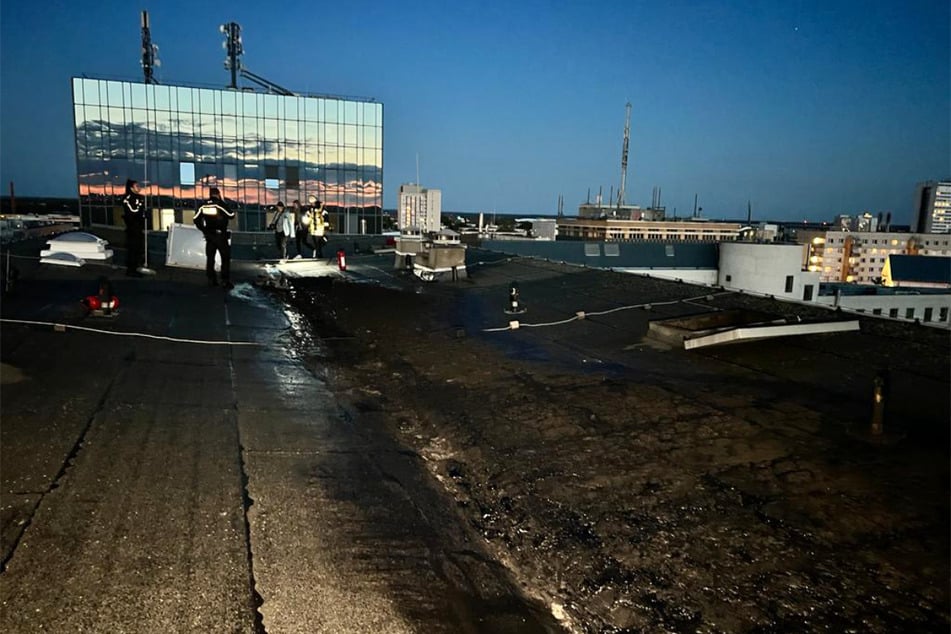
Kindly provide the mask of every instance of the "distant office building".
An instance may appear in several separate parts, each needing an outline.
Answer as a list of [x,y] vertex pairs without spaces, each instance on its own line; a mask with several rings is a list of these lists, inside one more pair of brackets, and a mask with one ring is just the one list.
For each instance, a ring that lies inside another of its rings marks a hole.
[[529,230],[529,237],[541,240],[555,240],[557,235],[557,220],[549,218],[517,218],[515,223],[522,224],[528,223],[531,226]]
[[914,204],[914,218],[912,226],[912,230],[919,233],[951,233],[951,181],[927,181],[919,184],[916,189]]
[[558,239],[601,241],[626,241],[641,240],[664,241],[736,241],[743,226],[737,223],[705,221],[653,221],[583,218],[558,218]]
[[[835,229],[843,231],[862,232],[870,232],[885,228],[879,226],[880,222],[879,218],[867,212],[853,216],[844,214],[837,216],[833,225]],[[884,218],[880,223],[884,226]]]
[[595,203],[582,203],[579,207],[578,218],[596,219],[638,220],[657,221],[665,220],[665,208],[651,208],[643,209],[638,205],[606,205]]
[[438,232],[441,227],[441,190],[424,188],[417,184],[403,184],[399,190],[398,223],[400,230],[418,229],[423,232]]
[[84,225],[121,225],[121,200],[128,177],[142,182],[153,228],[163,229],[173,222],[191,222],[194,211],[215,185],[238,214],[234,229],[252,231],[265,229],[267,208],[281,200],[288,204],[296,198],[305,204],[312,193],[326,204],[335,231],[342,233],[381,232],[383,177],[382,161],[383,105],[370,100],[323,96],[266,94],[244,90],[204,88],[84,78],[72,78],[80,214]]

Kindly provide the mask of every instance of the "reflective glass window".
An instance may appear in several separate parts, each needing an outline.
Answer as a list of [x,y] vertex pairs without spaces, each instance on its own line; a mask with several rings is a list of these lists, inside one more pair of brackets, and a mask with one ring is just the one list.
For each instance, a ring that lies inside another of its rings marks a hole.
[[153,85],[154,92],[152,96],[154,97],[154,102],[151,106],[158,109],[166,110],[170,109],[169,87],[162,85]]
[[300,140],[299,125],[297,121],[293,120],[286,120],[285,123],[285,139],[288,141],[295,142]]
[[83,81],[83,97],[85,105],[100,105],[99,88],[99,80],[85,79]]
[[152,117],[151,126],[153,130],[167,133],[171,130],[172,126],[171,120],[174,115],[164,110],[156,110],[151,113]]
[[221,93],[221,112],[226,115],[234,115],[237,113],[236,100],[237,96],[235,92],[231,91],[226,91]]
[[124,103],[122,85],[120,82],[110,81],[107,84],[108,104],[111,106],[117,106],[121,107]]
[[310,122],[314,122],[319,121],[322,117],[320,111],[322,108],[322,102],[325,100],[313,98],[304,99],[304,119]]
[[192,113],[188,112],[180,112],[173,116],[175,117],[175,123],[173,124],[178,130],[181,135],[191,137],[195,134],[195,123]]
[[289,120],[296,120],[299,116],[299,104],[301,100],[299,97],[283,97],[285,113],[284,114],[285,118]]
[[278,96],[269,94],[264,96],[264,116],[271,118],[278,118]]
[[177,87],[177,99],[179,112],[191,112],[193,108],[192,93],[192,89],[187,87]]
[[214,115],[214,91],[207,89],[197,89],[193,95],[193,111],[209,115]]
[[357,145],[357,126],[351,125],[344,125],[344,141],[345,145],[349,146],[353,146]]
[[146,103],[145,94],[145,85],[141,84],[131,84],[131,90],[132,106],[136,108],[145,108]]
[[278,131],[278,121],[275,119],[264,119],[264,138],[271,143],[280,140],[280,137]]
[[197,160],[204,163],[213,163],[215,160],[215,144],[213,139],[206,138],[202,138],[196,141],[196,150]]
[[341,140],[338,132],[338,128],[337,124],[329,124],[324,127],[324,134],[322,140],[325,145],[337,145]]
[[253,141],[258,138],[258,134],[257,127],[258,123],[257,119],[246,117],[242,117],[242,131],[241,133],[246,140]]
[[289,188],[295,188],[299,187],[300,183],[300,172],[299,167],[295,166],[286,166],[286,186]]
[[188,162],[182,162],[180,165],[180,183],[183,185],[195,185],[195,164]]
[[227,137],[222,140],[222,158],[229,161],[237,161],[239,157],[238,152],[238,147],[236,139]]
[[197,132],[204,137],[215,137],[215,124],[214,115],[204,111],[196,116],[196,120],[199,126]]
[[239,153],[243,161],[253,164],[263,160],[263,152],[257,143],[246,143],[239,146]]
[[281,159],[281,147],[279,143],[275,141],[267,140],[263,142],[265,151],[264,155],[267,160],[276,161]]
[[235,116],[227,116],[222,117],[221,126],[222,134],[227,137],[237,137],[237,125]]
[[324,100],[324,108],[322,120],[329,124],[330,123],[337,123],[340,119],[338,112],[339,100]]
[[284,146],[285,154],[285,158],[289,161],[298,161],[303,160],[303,155],[301,151],[301,145],[297,143],[288,143]]
[[158,171],[157,173],[158,183],[161,189],[164,186],[170,186],[175,180],[175,165],[173,162],[165,160],[159,160],[157,166]]
[[321,137],[319,133],[319,128],[320,124],[316,122],[308,121],[303,124],[303,132],[301,140],[306,143],[313,144],[321,141]]
[[359,143],[366,148],[371,148],[375,147],[375,142],[376,136],[374,127],[366,126],[361,126],[360,130],[361,136]]
[[344,123],[351,124],[357,124],[357,103],[350,101],[346,101],[344,107]]
[[123,108],[110,106],[106,110],[107,119],[113,128],[117,127],[121,128],[125,122],[125,112]]
[[245,93],[240,96],[241,102],[241,113],[248,117],[256,116],[257,111],[256,102],[256,95],[252,93]]

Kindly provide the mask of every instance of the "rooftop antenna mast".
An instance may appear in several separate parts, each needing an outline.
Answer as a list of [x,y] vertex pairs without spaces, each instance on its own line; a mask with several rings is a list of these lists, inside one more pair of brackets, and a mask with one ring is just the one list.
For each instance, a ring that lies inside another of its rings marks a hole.
[[226,70],[230,70],[231,78],[231,83],[229,87],[234,90],[237,90],[237,76],[241,66],[240,61],[240,57],[243,53],[243,45],[240,33],[241,29],[240,25],[235,22],[229,22],[219,27],[220,32],[225,35],[225,41],[221,44],[228,54],[224,64]]
[[157,58],[158,46],[152,43],[151,39],[148,12],[143,10],[141,14],[142,59],[141,64],[143,71],[145,84],[158,84],[159,82],[154,78],[153,69],[161,66],[160,60]]
[[631,111],[632,107],[631,103],[627,101],[625,109],[625,123],[622,150],[621,165],[621,174],[620,187],[618,193],[617,205],[618,209],[625,204],[625,199],[626,181],[628,161]]
[[226,50],[227,56],[224,62],[225,69],[230,71],[231,77],[231,83],[229,87],[233,90],[238,90],[237,79],[238,75],[252,81],[272,93],[288,96],[293,96],[295,93],[250,71],[242,65],[240,57],[244,52],[241,34],[241,26],[234,21],[220,25],[219,30],[225,37],[222,47]]

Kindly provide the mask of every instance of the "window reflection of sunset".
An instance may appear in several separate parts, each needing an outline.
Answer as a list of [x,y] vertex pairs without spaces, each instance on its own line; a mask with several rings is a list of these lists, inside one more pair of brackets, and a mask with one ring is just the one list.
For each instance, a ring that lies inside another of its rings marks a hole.
[[[214,183],[226,198],[252,214],[279,200],[303,199],[314,192],[331,208],[378,210],[382,208],[382,104],[327,98],[271,95],[85,79],[74,79],[76,147],[80,194],[86,206],[103,209],[114,206],[128,176],[144,181],[142,191],[159,207],[189,208]],[[179,164],[194,164],[197,187],[179,183]],[[277,190],[264,188],[264,166],[280,166]],[[287,167],[296,168],[289,187]]]

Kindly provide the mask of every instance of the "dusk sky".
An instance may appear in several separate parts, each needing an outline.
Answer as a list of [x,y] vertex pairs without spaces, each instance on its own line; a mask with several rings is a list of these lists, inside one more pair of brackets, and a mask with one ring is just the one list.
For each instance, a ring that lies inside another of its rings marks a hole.
[[384,104],[384,207],[394,208],[400,183],[415,181],[417,153],[422,185],[442,189],[444,210],[552,214],[562,194],[568,216],[601,186],[605,196],[619,184],[625,102],[633,103],[626,202],[648,206],[653,187],[659,186],[669,214],[690,214],[697,193],[706,218],[742,218],[751,199],[755,218],[829,220],[838,213],[893,211],[895,222],[909,223],[915,183],[951,177],[951,15],[948,0],[629,1],[343,2],[161,1],[152,6],[123,2],[4,0],[0,6],[0,177],[5,195],[12,179],[20,196],[77,196],[70,77],[80,75],[140,81],[140,10],[149,10],[153,41],[160,46],[159,82],[227,86],[219,24],[233,20],[242,25],[246,68],[282,86],[303,92],[372,97]]

